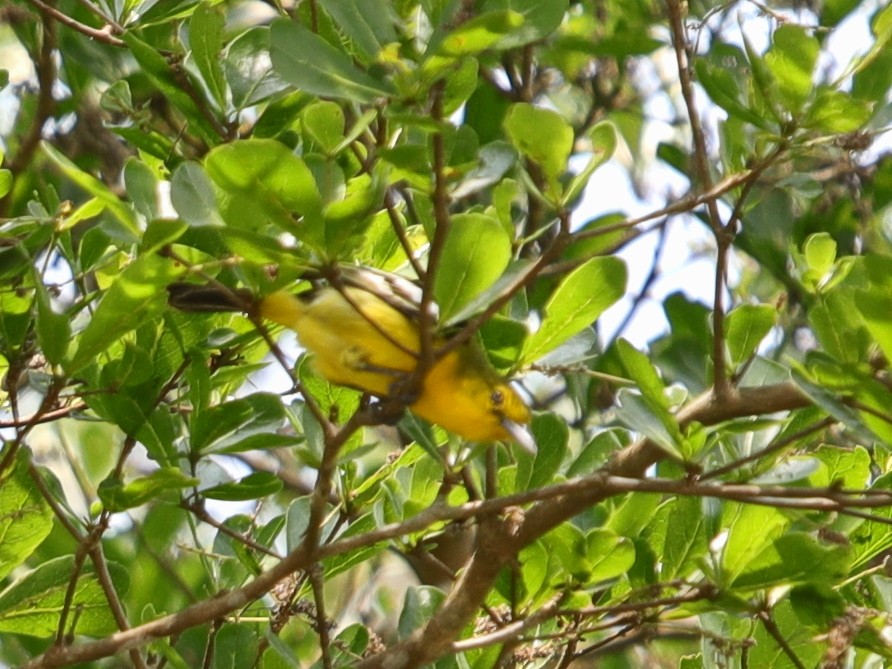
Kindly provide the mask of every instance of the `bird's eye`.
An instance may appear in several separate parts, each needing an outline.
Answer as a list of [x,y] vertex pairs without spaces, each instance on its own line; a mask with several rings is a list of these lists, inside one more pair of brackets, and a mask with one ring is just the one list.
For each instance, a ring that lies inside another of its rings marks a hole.
[[501,406],[504,401],[504,393],[500,390],[494,390],[491,395],[491,399],[492,403],[496,406]]

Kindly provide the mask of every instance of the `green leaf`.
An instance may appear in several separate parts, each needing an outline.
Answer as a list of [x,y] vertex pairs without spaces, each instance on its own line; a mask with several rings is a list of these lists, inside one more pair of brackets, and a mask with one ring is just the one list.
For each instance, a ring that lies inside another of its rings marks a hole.
[[626,284],[626,268],[622,260],[614,257],[596,257],[579,266],[564,278],[546,303],[541,324],[538,330],[527,339],[521,357],[522,365],[534,362],[585,328],[591,326],[604,311],[623,296]]
[[525,594],[518,603],[523,604],[538,593],[546,583],[548,578],[551,574],[548,568],[549,564],[549,556],[547,548],[540,540],[526,546],[519,552],[517,562],[520,568],[520,574]]
[[102,481],[97,490],[98,496],[106,510],[114,513],[141,506],[169,491],[175,491],[196,486],[200,480],[188,476],[177,467],[163,467],[146,476],[137,478],[126,484],[120,479],[109,478]]
[[[45,562],[13,583],[0,594],[0,632],[43,638],[48,638],[56,634],[62,612],[66,606],[66,598],[75,570],[75,556],[66,555]],[[77,624],[74,629],[64,631],[76,634],[96,637],[111,634],[119,629],[91,561],[88,560],[83,566],[67,610],[69,624]],[[107,566],[115,590],[120,597],[126,593],[128,581],[127,571],[117,563],[109,562]]]
[[815,457],[819,459],[824,465],[820,476],[809,477],[809,484],[818,487],[837,485],[846,489],[865,488],[870,480],[870,472],[871,458],[867,450],[861,445],[849,450],[827,445],[822,445],[814,453]]
[[173,106],[180,110],[188,119],[190,131],[194,131],[206,142],[213,147],[222,139],[204,115],[198,105],[186,91],[181,82],[177,80],[167,59],[150,44],[139,39],[133,31],[126,31],[122,38],[126,42],[130,52],[142,68],[142,71]]
[[684,578],[690,570],[696,568],[701,557],[707,554],[708,542],[706,532],[706,520],[702,500],[692,497],[679,497],[672,501],[672,505],[668,516],[666,533],[661,556],[663,567],[661,577],[670,581],[675,578]]
[[561,116],[553,110],[540,108],[527,103],[517,103],[510,107],[505,117],[504,128],[511,142],[521,153],[540,166],[549,182],[551,188],[558,189],[557,179],[566,171],[574,140],[573,130]]
[[225,402],[209,408],[193,417],[191,429],[191,449],[196,452],[232,453],[264,447],[282,446],[295,443],[299,438],[275,433],[283,426],[286,415],[280,397],[271,393],[255,393],[246,397]]
[[315,179],[304,161],[282,144],[274,140],[262,139],[251,139],[234,142],[214,149],[205,159],[205,170],[223,194],[218,198],[221,214],[228,224],[237,228],[251,230],[264,230],[266,223],[272,223],[294,234],[301,234],[295,219],[300,216],[318,218],[322,203]]
[[538,447],[536,455],[532,456],[525,452],[517,451],[518,469],[516,479],[518,491],[537,488],[550,484],[558,473],[567,451],[568,446],[569,430],[565,421],[553,414],[543,414],[534,417],[532,428],[534,440]]
[[448,34],[439,44],[437,50],[437,56],[457,57],[477,54],[493,46],[501,40],[503,36],[512,33],[525,23],[523,15],[511,10],[502,10],[483,13],[463,23],[459,27]]
[[204,0],[196,6],[189,23],[189,44],[191,48],[192,55],[205,83],[213,96],[219,109],[225,109],[227,89],[220,58],[224,40],[224,16],[208,1]]
[[730,356],[730,361],[735,367],[744,363],[754,354],[758,346],[775,324],[777,316],[777,310],[769,305],[755,305],[743,304],[731,311],[727,316],[725,326],[725,336]]
[[587,582],[593,584],[618,577],[626,573],[634,563],[636,553],[634,545],[630,539],[618,535],[611,530],[598,528],[590,531],[585,538],[585,555],[589,558],[588,567]]
[[78,339],[78,347],[67,368],[69,374],[75,373],[104,353],[114,342],[144,323],[157,317],[167,308],[166,287],[183,273],[183,268],[170,260],[151,254],[141,256],[124,269],[101,299],[92,318]]
[[225,483],[199,491],[206,498],[227,501],[244,501],[262,498],[279,492],[283,487],[283,481],[272,472],[254,472],[235,482]]
[[192,226],[223,225],[223,221],[219,213],[213,187],[207,175],[200,165],[189,162],[184,162],[175,169],[171,182],[171,202],[182,220]]
[[722,525],[728,528],[728,536],[723,549],[722,556],[723,579],[726,584],[733,584],[757,557],[781,535],[790,521],[780,510],[771,507],[750,505],[730,502],[725,505]]
[[623,424],[650,439],[673,457],[681,461],[685,458],[677,446],[681,441],[680,430],[676,422],[672,426],[673,418],[667,411],[659,409],[649,402],[642,395],[624,388],[617,393],[615,413],[616,419]]
[[[827,650],[828,642],[825,635],[821,638],[815,638],[814,632],[799,619],[788,600],[783,600],[771,609],[771,616],[774,629],[770,631],[766,630],[765,625],[757,625],[751,634],[753,645],[747,654],[748,665],[752,667],[770,667],[774,669],[797,669],[797,667],[819,667],[822,663],[822,658]],[[796,657],[795,663],[790,660],[790,654]]]
[[617,349],[619,356],[628,375],[634,382],[647,402],[656,408],[668,410],[669,403],[665,393],[665,386],[657,370],[646,355],[637,349],[624,339],[620,339],[617,343]]
[[892,293],[871,289],[857,292],[855,296],[855,304],[863,317],[867,328],[873,338],[877,343],[887,360],[892,360]]
[[384,46],[398,41],[394,24],[396,17],[390,2],[386,0],[365,0],[358,2],[351,0],[320,0],[320,5],[331,17],[335,25],[348,36],[367,62],[372,63]]
[[11,171],[7,169],[0,169],[0,198],[4,197],[10,192],[14,180]]
[[[323,567],[327,578],[331,578],[337,575],[368,561],[375,555],[382,553],[388,549],[385,541],[363,547],[359,549],[337,555],[323,561]],[[378,529],[378,522],[374,514],[369,513],[354,519],[343,533],[339,535],[339,539],[343,539],[365,535]]]
[[132,207],[122,201],[103,183],[91,175],[83,171],[72,161],[47,142],[42,142],[41,147],[43,152],[58,169],[75,184],[86,192],[102,201],[105,206],[123,226],[126,231],[132,236],[134,241],[140,237],[139,225]]
[[815,538],[803,532],[794,532],[779,537],[770,544],[765,546],[762,551],[749,562],[741,573],[734,581],[734,588],[765,588],[783,584],[798,583],[831,584],[839,580],[847,573],[851,556],[851,549],[847,546],[819,544]]
[[433,615],[445,599],[447,595],[438,588],[427,586],[410,586],[406,591],[402,609],[400,613],[398,624],[398,634],[401,639],[408,637],[412,632],[422,627]]
[[[28,473],[28,460],[32,454],[25,449],[20,449],[13,464],[0,475],[0,553],[0,579],[4,578],[14,569],[23,563],[46,538],[53,526],[53,513]],[[0,607],[0,625],[2,625],[3,611]]]
[[447,319],[468,304],[484,291],[492,286],[505,270],[511,258],[511,239],[495,217],[480,213],[467,213],[452,216],[436,277],[434,295],[440,309],[441,318]]
[[344,138],[345,126],[345,117],[340,105],[330,101],[317,101],[305,107],[301,114],[301,123],[304,130],[319,146],[328,155],[333,155],[338,149]]
[[[231,90],[232,104],[236,109],[242,109],[266,100],[290,88],[273,70],[270,60],[270,31],[268,26],[256,26],[235,37],[226,47],[225,58],[222,64],[226,79]],[[265,132],[271,126],[271,117],[281,118],[279,114],[288,96],[276,98],[264,109],[253,130],[254,137],[269,137],[277,134]],[[303,98],[302,93],[291,94]],[[294,116],[290,115],[287,120],[294,120]]]
[[826,352],[841,362],[856,363],[863,359],[867,344],[866,327],[859,318],[860,314],[853,306],[852,296],[840,291],[833,291],[822,296],[809,311],[808,318],[816,336]]
[[818,88],[814,103],[809,107],[802,121],[803,127],[816,129],[822,132],[839,134],[850,133],[862,128],[873,116],[874,105],[872,101],[854,98],[848,93],[822,86]]
[[865,423],[856,411],[845,404],[835,391],[817,383],[807,377],[803,371],[794,368],[792,377],[799,388],[811,401],[846,426],[846,430],[856,435],[866,443],[871,443],[879,438]]
[[316,34],[299,24],[286,19],[278,19],[271,24],[271,47],[270,54],[275,71],[286,81],[306,92],[317,95],[345,99],[362,103],[368,103],[394,94],[394,90],[388,82],[374,78],[366,72],[356,67],[347,55]]
[[592,127],[588,132],[587,136],[591,143],[591,157],[586,165],[570,182],[563,199],[565,205],[571,203],[582,191],[586,186],[595,170],[609,160],[613,155],[617,146],[617,135],[615,127],[610,122],[601,122]]
[[514,49],[533,42],[540,40],[549,35],[559,28],[569,5],[568,0],[550,0],[546,2],[539,0],[485,0],[482,5],[481,11],[485,12],[497,10],[510,10],[519,14],[523,17],[523,23],[510,30],[497,44],[498,49]]
[[35,299],[37,306],[36,331],[40,348],[47,361],[54,365],[60,365],[66,356],[71,337],[71,320],[67,314],[55,312],[52,307],[48,291],[39,276],[35,276],[34,282],[35,288]]
[[145,221],[150,221],[158,217],[158,180],[152,168],[144,162],[132,157],[126,161],[124,168],[124,185],[127,195],[132,203],[134,208]]
[[775,78],[781,96],[780,100],[789,111],[795,113],[799,111],[814,89],[812,76],[820,50],[819,42],[802,26],[785,22],[775,30],[771,47],[765,56],[765,62]]
[[759,128],[770,129],[770,123],[750,107],[749,101],[744,94],[740,84],[731,72],[720,66],[705,59],[697,59],[694,64],[698,80],[712,100],[730,115],[747,122]]
[[814,275],[818,281],[830,271],[836,259],[837,245],[834,239],[827,232],[821,232],[809,236],[803,247],[803,252],[808,268]]
[[452,192],[453,198],[462,198],[489,187],[500,182],[507,173],[517,162],[517,153],[510,144],[500,141],[496,141],[483,146],[478,153],[480,164],[466,175],[456,186]]

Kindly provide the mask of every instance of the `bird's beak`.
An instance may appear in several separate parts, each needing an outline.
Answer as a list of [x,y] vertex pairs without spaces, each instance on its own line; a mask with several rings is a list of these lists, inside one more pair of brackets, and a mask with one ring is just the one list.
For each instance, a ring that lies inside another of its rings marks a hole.
[[503,417],[500,422],[504,429],[508,432],[511,437],[521,448],[532,456],[536,456],[538,449],[532,434],[528,426],[513,421],[507,418]]

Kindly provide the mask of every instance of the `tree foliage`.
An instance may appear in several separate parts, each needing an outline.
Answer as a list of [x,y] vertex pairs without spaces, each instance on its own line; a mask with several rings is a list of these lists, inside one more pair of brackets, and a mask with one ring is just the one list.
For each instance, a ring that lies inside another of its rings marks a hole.
[[[0,664],[28,667],[101,666],[544,667],[624,666],[739,667],[879,666],[892,657],[886,613],[892,605],[892,493],[888,474],[892,445],[892,233],[892,165],[880,148],[892,106],[892,6],[857,0],[793,3],[578,0],[313,0],[282,2],[12,0],[1,8],[3,167],[0,171],[0,361],[3,366],[0,485]],[[241,315],[183,314],[168,307],[166,287],[175,280],[212,280],[261,293],[301,283],[307,268],[335,261],[413,275],[440,307],[439,332],[479,340],[500,372],[517,376],[533,408],[537,456],[506,445],[467,444],[408,415],[386,426],[380,402],[320,379],[289,335]],[[680,235],[704,244],[713,284],[705,294],[685,268],[662,305],[668,327],[645,323],[647,346],[628,328],[663,278],[662,248]],[[648,208],[621,201],[605,164],[623,174]],[[853,56],[837,50],[860,25],[867,36]],[[609,332],[597,321],[610,308],[627,315]],[[654,239],[652,256],[633,249]]]

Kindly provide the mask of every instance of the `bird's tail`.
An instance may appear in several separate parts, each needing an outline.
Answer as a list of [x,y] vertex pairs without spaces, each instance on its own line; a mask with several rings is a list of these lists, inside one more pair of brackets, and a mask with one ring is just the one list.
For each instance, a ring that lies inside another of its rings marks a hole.
[[195,284],[179,282],[168,285],[168,303],[175,308],[188,312],[243,312],[248,313],[254,310],[256,302],[255,298],[247,291],[229,289],[224,286]]

